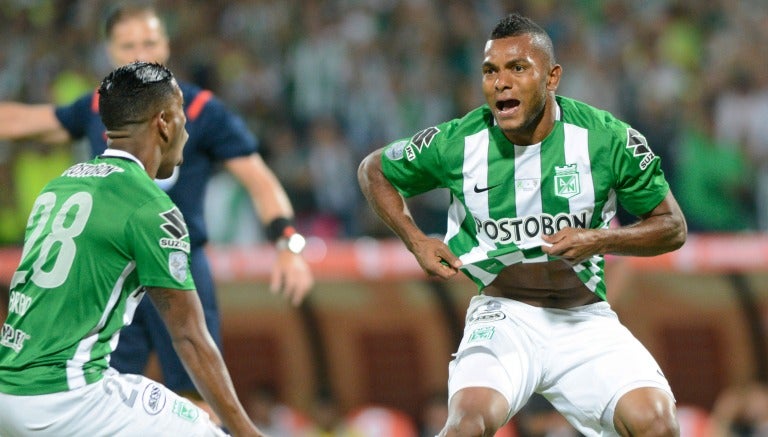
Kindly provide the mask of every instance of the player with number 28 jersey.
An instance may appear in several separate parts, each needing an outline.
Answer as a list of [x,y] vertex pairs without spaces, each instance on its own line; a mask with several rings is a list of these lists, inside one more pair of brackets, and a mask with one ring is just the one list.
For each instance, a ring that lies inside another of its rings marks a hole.
[[[29,218],[22,259],[11,283],[9,315],[2,329],[0,350],[0,392],[19,395],[34,395],[72,390],[100,380],[109,366],[108,357],[117,344],[119,330],[130,322],[136,306],[145,293],[142,285],[195,291],[189,269],[189,237],[182,215],[168,197],[149,176],[141,163],[125,152],[108,148],[105,154],[88,162],[74,165],[48,184],[37,198]],[[49,311],[27,311],[37,305],[46,307]]]

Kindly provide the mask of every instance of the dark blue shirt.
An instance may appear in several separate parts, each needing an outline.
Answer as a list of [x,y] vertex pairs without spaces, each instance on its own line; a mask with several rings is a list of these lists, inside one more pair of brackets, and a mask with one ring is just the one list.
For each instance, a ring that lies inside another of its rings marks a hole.
[[[191,246],[196,247],[202,245],[208,240],[204,221],[203,203],[206,186],[211,175],[217,170],[216,163],[230,159],[249,155],[257,152],[257,142],[241,118],[230,111],[209,91],[201,89],[195,85],[179,82],[184,98],[184,107],[187,118],[186,128],[189,135],[184,151],[184,162],[178,169],[178,178],[174,183],[168,180],[168,184],[160,183],[183,214],[189,230]],[[73,139],[88,138],[93,156],[100,155],[106,148],[105,128],[98,113],[98,94],[94,92],[80,98],[70,105],[57,107],[55,113],[60,122]]]

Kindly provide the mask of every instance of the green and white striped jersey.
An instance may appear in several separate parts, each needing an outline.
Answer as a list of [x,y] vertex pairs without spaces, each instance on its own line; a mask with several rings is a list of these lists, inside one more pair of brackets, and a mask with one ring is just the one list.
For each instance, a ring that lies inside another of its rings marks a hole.
[[189,239],[182,215],[169,198],[148,175],[139,161],[125,152],[109,149],[101,157],[70,167],[59,177],[48,183],[35,202],[28,221],[20,265],[12,278],[8,316],[0,338],[0,392],[18,395],[33,395],[71,390],[99,380],[108,367],[109,355],[117,345],[120,329],[130,322],[147,285],[194,291],[194,284],[189,271]]
[[[616,213],[617,201],[630,213],[640,215],[649,212],[661,202],[669,190],[657,157],[650,149],[644,136],[610,114],[574,100],[557,96],[557,119],[552,132],[539,144],[520,146],[510,143],[496,124],[487,104],[462,117],[422,130],[411,138],[393,142],[384,149],[382,164],[385,176],[403,196],[409,197],[437,188],[445,187],[452,193],[445,242],[464,264],[463,271],[481,289],[492,282],[504,267],[517,263],[545,262],[554,259],[541,252],[541,234],[551,234],[565,227],[606,228]],[[590,290],[605,300],[604,259],[600,254],[574,267],[574,271]]]

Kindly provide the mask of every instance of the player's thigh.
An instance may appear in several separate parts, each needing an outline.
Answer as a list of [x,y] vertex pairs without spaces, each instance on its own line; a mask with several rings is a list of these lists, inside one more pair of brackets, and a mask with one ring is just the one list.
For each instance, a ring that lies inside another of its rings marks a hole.
[[638,435],[642,432],[650,430],[655,435],[672,435],[679,432],[679,427],[677,422],[675,402],[671,394],[655,387],[640,387],[632,390],[621,396],[617,403],[614,414],[614,425],[617,430],[621,431],[622,435]]
[[[449,366],[449,399],[462,390],[470,388],[484,388],[491,389],[501,394],[507,402],[508,410],[505,415],[507,419],[522,408],[535,389],[540,378],[540,370],[536,351],[537,347],[526,333],[527,327],[515,323],[515,315],[511,313],[493,297],[477,296],[472,299],[468,310],[463,339]],[[476,403],[491,408],[490,403],[478,397]],[[469,408],[466,399],[461,403],[465,408]]]
[[[541,392],[570,422],[586,435],[615,435],[614,415],[618,401],[625,394],[640,387],[653,387],[673,397],[670,386],[657,363],[645,347],[619,322],[614,312],[605,305],[595,305],[604,308],[591,314],[581,315],[587,321],[563,324],[557,340],[559,344],[553,348],[554,354],[549,358],[545,372],[547,377],[543,384],[546,389]],[[603,430],[596,434],[594,430]]]

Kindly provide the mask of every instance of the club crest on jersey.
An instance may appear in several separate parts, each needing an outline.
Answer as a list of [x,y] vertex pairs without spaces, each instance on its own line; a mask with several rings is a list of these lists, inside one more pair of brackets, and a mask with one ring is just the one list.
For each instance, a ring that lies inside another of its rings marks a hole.
[[174,251],[169,254],[168,262],[169,270],[171,274],[177,281],[181,282],[185,282],[187,278],[188,270],[188,255],[184,252],[178,251]]
[[161,238],[159,242],[160,246],[164,248],[177,249],[189,252],[190,246],[188,242],[183,240],[184,238],[188,236],[188,231],[182,215],[178,208],[174,208],[160,214],[160,216],[166,221],[159,226],[165,233],[172,238]]
[[555,194],[560,197],[569,198],[576,196],[580,193],[580,182],[579,175],[576,164],[571,164],[560,167],[555,166],[555,175],[554,179],[555,185]]
[[405,148],[405,155],[409,161],[415,159],[417,151],[419,154],[422,149],[428,147],[435,136],[435,135],[441,131],[436,127],[430,127],[420,131],[413,136]]
[[633,157],[641,158],[639,165],[641,170],[645,170],[650,164],[656,156],[652,151],[648,145],[647,139],[640,133],[636,130],[628,127],[627,132],[627,143],[626,148],[632,152]]

